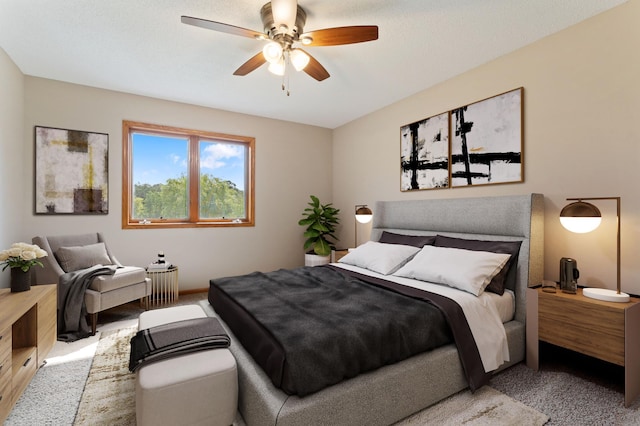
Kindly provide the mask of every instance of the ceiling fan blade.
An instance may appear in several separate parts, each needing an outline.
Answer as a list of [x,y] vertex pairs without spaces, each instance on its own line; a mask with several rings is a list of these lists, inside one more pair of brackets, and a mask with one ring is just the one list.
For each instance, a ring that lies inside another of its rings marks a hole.
[[266,61],[262,52],[259,52],[239,67],[233,74],[239,76],[243,76],[253,71],[265,63]]
[[347,27],[340,27],[317,30],[308,32],[301,35],[300,40],[310,36],[313,41],[305,46],[329,46],[349,44],[378,40],[378,26],[349,26]]
[[309,57],[309,62],[303,70],[307,74],[318,81],[322,81],[331,76],[324,67],[313,57],[309,53],[305,51],[305,52]]
[[187,16],[181,16],[181,22],[183,23],[203,28],[226,33],[241,36],[258,39],[267,39],[268,37],[266,34],[252,30],[218,22]]

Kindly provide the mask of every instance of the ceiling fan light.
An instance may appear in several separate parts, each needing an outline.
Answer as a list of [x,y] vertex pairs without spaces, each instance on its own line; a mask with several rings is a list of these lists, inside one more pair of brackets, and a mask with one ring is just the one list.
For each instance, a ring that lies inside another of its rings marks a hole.
[[279,76],[283,76],[285,72],[285,64],[284,59],[278,60],[280,61],[270,63],[269,67],[268,65],[268,70],[272,73]]
[[271,5],[273,17],[275,22],[278,27],[283,24],[288,28],[293,28],[296,22],[297,8],[297,0],[271,0]]
[[278,43],[272,41],[265,45],[263,49],[263,55],[266,60],[272,64],[278,62],[282,57],[283,47]]
[[310,58],[305,52],[299,49],[294,49],[290,52],[289,56],[292,64],[297,71],[301,71],[309,64]]

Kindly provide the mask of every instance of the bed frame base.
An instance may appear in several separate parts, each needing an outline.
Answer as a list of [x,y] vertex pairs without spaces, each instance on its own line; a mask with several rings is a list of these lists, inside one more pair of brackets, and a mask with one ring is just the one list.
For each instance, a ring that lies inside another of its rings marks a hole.
[[[390,425],[468,387],[455,345],[448,345],[357,377],[303,398],[288,395],[273,386],[269,379],[237,341],[224,322],[220,320],[229,333],[232,343],[230,349],[236,359],[238,367],[239,410],[247,425],[276,425],[291,426],[303,424],[353,425],[357,424],[378,425]],[[503,369],[523,360],[525,335],[524,324],[514,321],[506,324],[511,361],[503,365]],[[201,304],[209,316],[217,316],[208,301],[202,300]]]

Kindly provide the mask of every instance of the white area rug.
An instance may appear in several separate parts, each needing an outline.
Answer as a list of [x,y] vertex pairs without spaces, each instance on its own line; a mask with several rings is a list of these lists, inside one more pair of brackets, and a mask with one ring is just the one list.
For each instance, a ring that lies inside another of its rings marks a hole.
[[467,390],[454,395],[441,402],[410,417],[397,424],[402,426],[443,425],[452,425],[495,426],[499,425],[536,426],[543,425],[548,421],[549,417],[523,404],[488,386],[484,387],[474,393]]

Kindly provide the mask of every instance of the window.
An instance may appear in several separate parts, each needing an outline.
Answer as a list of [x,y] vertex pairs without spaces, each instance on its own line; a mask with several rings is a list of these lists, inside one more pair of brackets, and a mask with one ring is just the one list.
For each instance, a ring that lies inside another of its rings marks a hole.
[[126,121],[123,121],[123,228],[203,227],[220,226],[254,226],[254,138],[221,134]]

